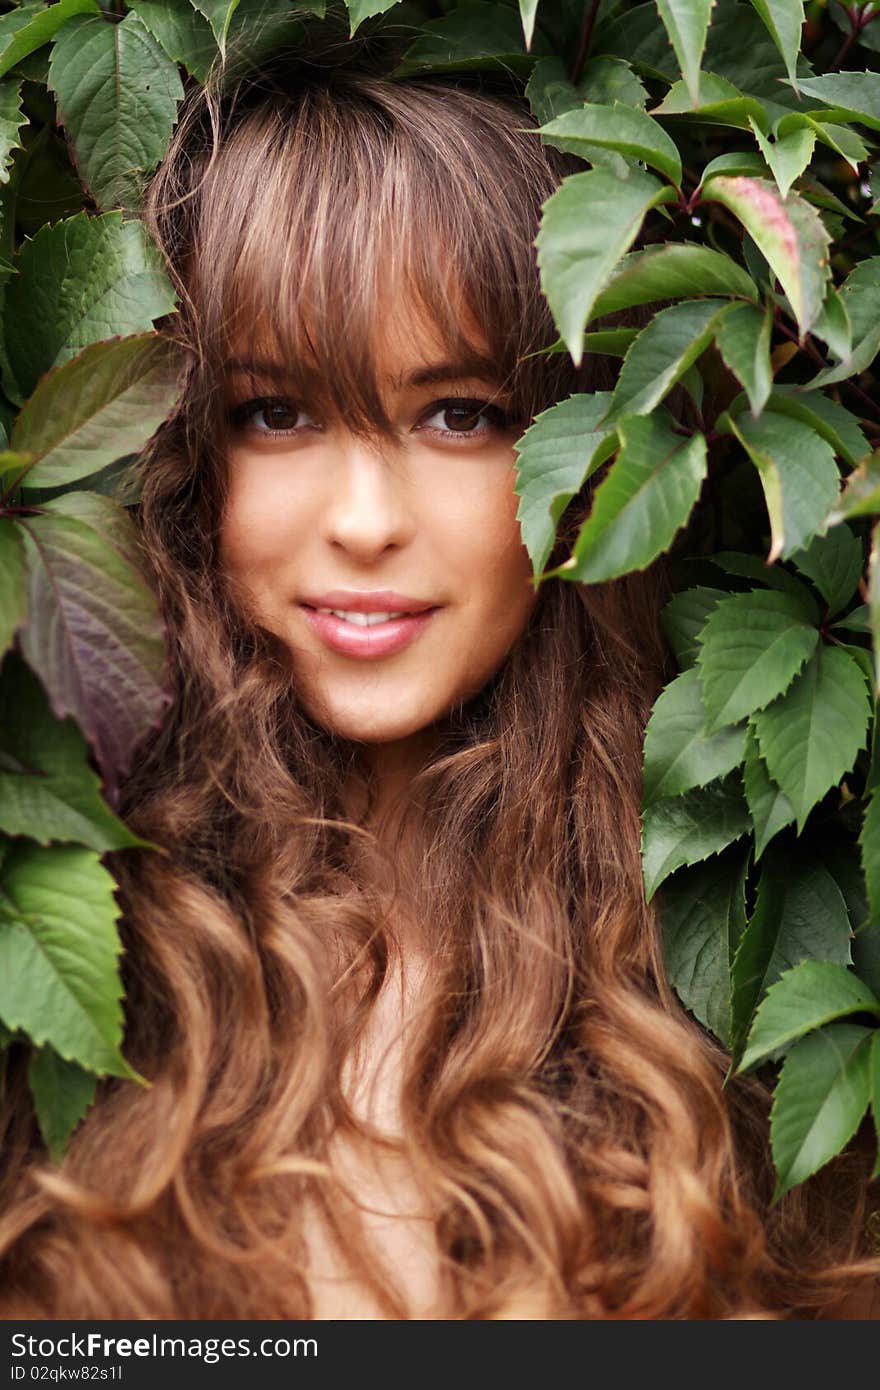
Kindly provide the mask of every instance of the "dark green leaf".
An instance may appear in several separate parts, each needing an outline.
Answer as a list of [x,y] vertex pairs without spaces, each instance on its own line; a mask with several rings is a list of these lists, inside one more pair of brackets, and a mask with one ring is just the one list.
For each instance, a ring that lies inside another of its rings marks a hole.
[[199,81],[204,82],[218,54],[218,46],[207,20],[188,0],[128,0],[128,9],[133,10],[170,58],[176,63],[182,64]]
[[799,834],[813,805],[852,768],[859,750],[865,746],[870,707],[868,690],[861,671],[852,659],[837,647],[822,645],[783,695],[752,717],[762,756],[770,773],[795,808]]
[[662,894],[661,911],[665,961],[669,980],[686,1007],[727,1046],[729,1041],[730,1021],[730,966],[741,934],[745,926],[745,879],[748,857],[742,850],[731,848],[702,864],[681,870],[668,880]]
[[698,636],[707,618],[719,600],[727,597],[726,591],[710,587],[702,586],[692,588],[675,595],[664,607],[661,614],[661,622],[665,636],[674,653],[680,669],[684,670],[694,665],[699,649]]
[[828,73],[800,81],[800,87],[803,92],[823,103],[823,112],[830,119],[852,120],[876,130],[880,130],[880,73],[863,71]]
[[97,1081],[95,1075],[85,1070],[75,1063],[66,1061],[47,1046],[33,1051],[28,1072],[28,1080],[41,1133],[53,1160],[59,1162],[70,1136],[94,1101]]
[[2,16],[0,35],[0,76],[4,75],[29,55],[50,41],[67,21],[79,14],[96,14],[100,12],[95,0],[55,0],[51,4]]
[[818,391],[803,393],[786,386],[776,384],[768,401],[768,408],[776,414],[780,414],[802,421],[824,439],[839,457],[854,465],[864,458],[870,447],[859,425],[857,417],[834,400]]
[[701,634],[697,663],[709,733],[738,722],[770,703],[784,692],[816,649],[819,631],[806,620],[800,601],[780,591],[759,590],[727,597],[714,608]]
[[594,492],[593,506],[576,539],[572,557],[557,570],[564,578],[595,583],[646,567],[669,546],[680,528],[684,525],[698,497],[706,472],[706,443],[701,433],[684,440],[661,419],[655,416],[626,416],[616,421],[620,445],[618,456]]
[[803,0],[751,0],[752,4],[764,23],[782,57],[791,82],[797,90],[798,82],[796,71],[801,42],[801,33],[804,22],[804,7]]
[[630,253],[621,261],[606,288],[600,293],[593,306],[591,317],[596,317],[656,300],[693,297],[699,295],[732,295],[749,300],[758,298],[758,290],[747,273],[730,258],[710,248],[688,243],[671,243]]
[[733,305],[718,324],[716,332],[717,346],[726,364],[743,386],[748,396],[753,417],[760,415],[769,396],[772,383],[772,370],[770,360],[770,342],[772,319],[769,312],[763,313],[750,304]]
[[678,187],[681,182],[681,162],[676,145],[658,123],[638,108],[630,108],[618,101],[611,105],[594,103],[567,111],[540,127],[540,133],[549,144],[557,144],[557,136],[569,151],[582,154],[586,160],[592,159],[591,150],[596,147],[614,151],[645,163],[661,172]]
[[661,310],[639,334],[626,355],[610,407],[610,414],[616,418],[626,415],[646,415],[656,406],[708,346],[720,324],[732,307],[727,300],[697,299],[682,302]]
[[748,812],[737,779],[728,778],[693,790],[680,797],[671,797],[650,806],[644,812],[642,834],[642,863],[646,898],[648,902],[668,876],[682,866],[698,863],[721,851],[747,833],[750,827]]
[[731,428],[750,456],[761,477],[771,529],[771,545],[767,560],[785,559],[804,547],[826,528],[828,514],[838,497],[840,478],[832,449],[815,431],[799,421],[765,410],[757,421],[744,414],[731,421]]
[[828,604],[829,615],[834,617],[848,604],[856,590],[864,565],[862,541],[855,537],[845,523],[832,528],[825,536],[815,538],[809,547],[790,557],[797,569],[811,579]]
[[518,10],[503,4],[486,3],[482,0],[465,0],[447,14],[422,24],[420,35],[406,51],[390,77],[398,78],[420,72],[502,68],[528,74],[537,57],[548,53],[539,31],[535,37],[529,53],[525,52],[522,25]]
[[795,820],[795,811],[785,794],[773,781],[760,754],[754,731],[750,725],[747,731],[743,769],[743,778],[745,794],[754,829],[755,839],[754,857],[757,863],[767,846],[777,834]]
[[695,106],[700,104],[700,69],[714,0],[657,0],[657,8],[677,57],[681,73]]
[[712,735],[707,732],[701,682],[696,668],[690,668],[670,682],[655,702],[644,739],[644,769],[643,802],[646,807],[662,799],[702,786],[738,766],[743,759],[746,727],[724,728]]

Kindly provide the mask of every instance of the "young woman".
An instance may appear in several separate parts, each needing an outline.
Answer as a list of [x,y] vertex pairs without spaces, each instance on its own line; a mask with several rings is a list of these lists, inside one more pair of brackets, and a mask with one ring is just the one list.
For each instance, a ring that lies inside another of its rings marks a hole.
[[[0,1304],[5,1317],[280,1318],[639,1318],[816,1315],[851,1287],[863,1224],[864,1167],[849,1159],[772,1210],[764,1090],[754,1081],[722,1085],[728,1059],[678,1005],[664,978],[657,911],[644,905],[639,854],[641,738],[665,662],[657,621],[662,585],[654,575],[592,588],[552,580],[535,592],[516,517],[515,443],[534,414],[595,380],[560,354],[534,355],[558,336],[539,289],[533,244],[542,205],[573,162],[541,146],[524,102],[451,80],[390,82],[349,70],[328,75],[289,68],[190,108],[149,196],[147,215],[182,291],[182,331],[192,363],[183,407],[140,466],[143,551],[167,622],[175,701],[128,784],[122,812],[160,850],[113,856],[122,887],[128,1059],[152,1085],[106,1081],[59,1169],[46,1164],[17,1078],[7,1097]],[[590,502],[585,493],[565,513],[560,557]]]

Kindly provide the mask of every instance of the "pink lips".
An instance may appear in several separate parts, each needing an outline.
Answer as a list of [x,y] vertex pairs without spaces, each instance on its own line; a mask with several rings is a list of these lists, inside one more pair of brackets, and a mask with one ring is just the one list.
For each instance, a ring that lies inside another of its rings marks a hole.
[[[343,655],[363,659],[373,659],[393,654],[408,646],[427,626],[438,608],[388,590],[356,591],[339,590],[302,600],[302,608],[312,628],[329,648]],[[394,612],[403,616],[367,626],[357,626],[330,613],[317,612],[317,608],[330,608],[359,613]]]

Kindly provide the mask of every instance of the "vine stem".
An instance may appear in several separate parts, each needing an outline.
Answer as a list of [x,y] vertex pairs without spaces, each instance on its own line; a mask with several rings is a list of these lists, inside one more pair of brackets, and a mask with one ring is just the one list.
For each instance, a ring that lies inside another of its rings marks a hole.
[[571,77],[573,85],[578,86],[589,51],[598,12],[600,0],[591,0],[590,7],[585,16]]

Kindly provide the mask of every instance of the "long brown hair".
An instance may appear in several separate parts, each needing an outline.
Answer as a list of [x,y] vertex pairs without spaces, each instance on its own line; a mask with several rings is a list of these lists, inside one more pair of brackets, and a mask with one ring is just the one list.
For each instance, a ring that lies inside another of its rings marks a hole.
[[[164,850],[118,853],[127,1014],[126,1056],[152,1085],[106,1080],[59,1168],[46,1163],[26,1100],[25,1058],[13,1067],[4,1112],[0,1306],[7,1317],[293,1318],[311,1315],[303,1211],[315,1207],[385,1316],[412,1315],[406,1286],[374,1257],[332,1152],[333,1136],[362,1134],[340,1079],[400,953],[396,858],[349,809],[352,778],[374,793],[357,748],[313,724],[300,705],[283,646],[233,602],[216,557],[224,497],[224,420],[217,380],[226,354],[245,328],[273,343],[354,429],[388,430],[372,355],[372,326],[390,282],[419,297],[453,349],[469,346],[446,293],[452,276],[527,420],[573,390],[596,387],[590,364],[577,376],[564,354],[532,355],[557,337],[537,280],[533,241],[543,203],[572,164],[521,128],[535,125],[524,102],[446,79],[389,81],[359,73],[267,72],[194,101],[150,190],[146,214],[182,293],[179,331],[192,356],[185,404],[138,466],[143,552],[167,625],[175,703],[145,745],[120,807],[136,830]],[[864,1172],[857,1159],[838,1166],[834,1185],[811,1184],[771,1210],[764,1089],[754,1081],[722,1086],[728,1057],[679,1007],[664,977],[657,911],[644,903],[639,854],[642,733],[667,663],[656,619],[664,581],[657,570],[598,587],[546,582],[526,631],[488,687],[445,719],[440,745],[411,785],[398,841],[420,850],[404,906],[422,928],[426,985],[408,1028],[399,1144],[425,1195],[441,1263],[441,1317],[707,1317],[807,1312],[846,1286],[838,1267],[857,1254]],[[562,547],[588,506],[588,489],[566,511]]]

